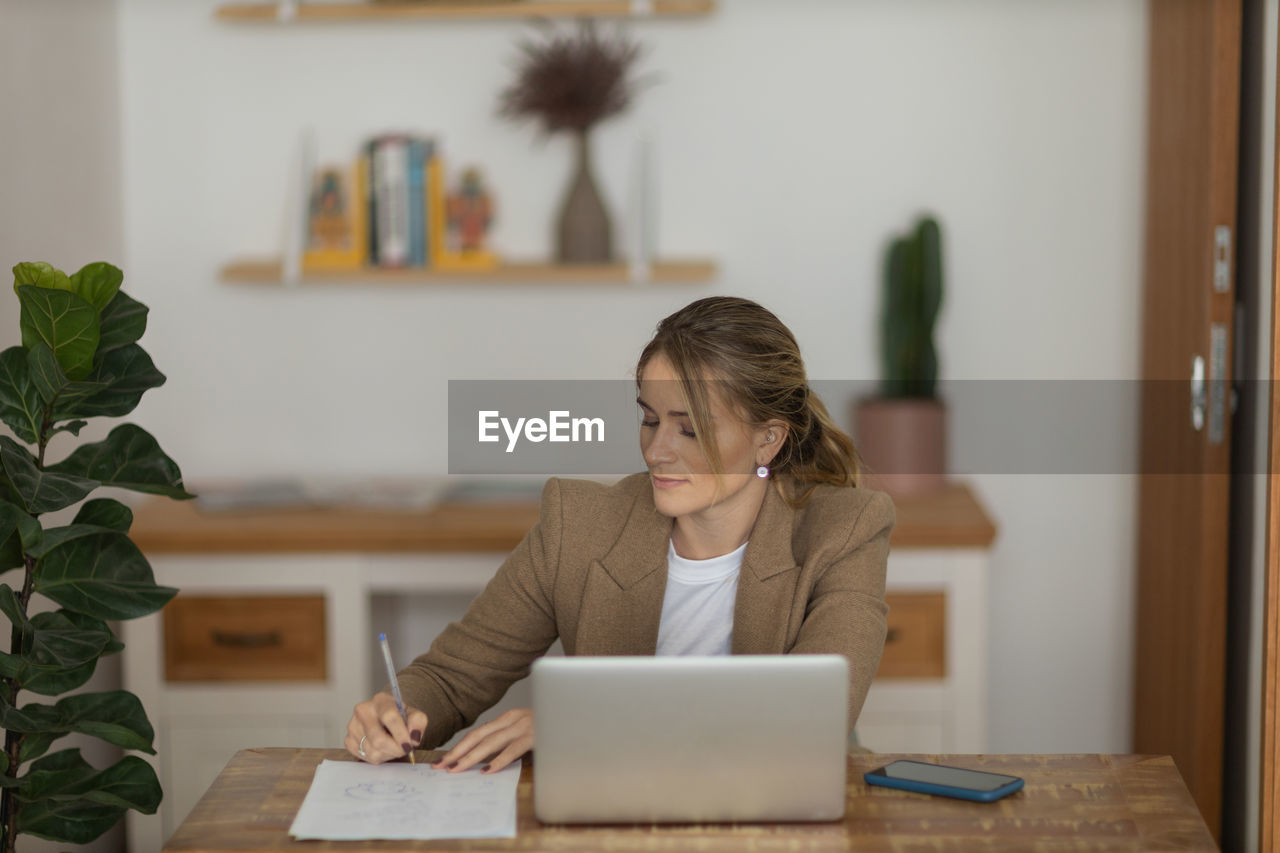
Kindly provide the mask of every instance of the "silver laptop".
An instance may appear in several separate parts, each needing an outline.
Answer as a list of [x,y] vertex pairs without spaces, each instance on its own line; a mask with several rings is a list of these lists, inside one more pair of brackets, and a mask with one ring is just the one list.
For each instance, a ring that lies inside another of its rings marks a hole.
[[535,741],[533,765],[535,814],[540,821],[551,823],[822,821],[841,819],[845,812],[848,693],[848,661],[838,654],[698,657],[544,657],[531,668]]

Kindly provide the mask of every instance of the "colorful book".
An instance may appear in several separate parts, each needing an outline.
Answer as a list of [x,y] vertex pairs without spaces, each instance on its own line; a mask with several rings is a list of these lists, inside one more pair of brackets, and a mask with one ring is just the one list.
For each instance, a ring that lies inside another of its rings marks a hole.
[[426,163],[430,156],[433,146],[432,140],[414,136],[410,141],[409,177],[408,181],[410,234],[411,242],[411,263],[415,266],[425,266],[427,262],[427,221],[428,217],[425,186],[426,176]]

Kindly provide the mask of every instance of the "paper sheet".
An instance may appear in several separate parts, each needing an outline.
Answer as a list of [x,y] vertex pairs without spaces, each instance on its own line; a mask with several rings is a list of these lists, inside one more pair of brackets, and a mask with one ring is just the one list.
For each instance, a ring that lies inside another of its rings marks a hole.
[[359,762],[324,760],[317,769],[310,788],[289,831],[296,839],[353,840],[376,839],[513,838],[516,833],[516,790],[520,772],[519,760],[491,775],[476,769],[452,774],[426,766],[395,763],[376,766]]

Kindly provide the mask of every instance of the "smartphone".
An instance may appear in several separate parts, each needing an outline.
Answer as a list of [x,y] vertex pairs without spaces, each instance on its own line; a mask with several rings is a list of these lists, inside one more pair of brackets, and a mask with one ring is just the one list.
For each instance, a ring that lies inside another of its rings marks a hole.
[[906,760],[899,760],[864,774],[864,779],[868,784],[957,798],[980,802],[992,802],[1023,788],[1024,780],[1020,777]]

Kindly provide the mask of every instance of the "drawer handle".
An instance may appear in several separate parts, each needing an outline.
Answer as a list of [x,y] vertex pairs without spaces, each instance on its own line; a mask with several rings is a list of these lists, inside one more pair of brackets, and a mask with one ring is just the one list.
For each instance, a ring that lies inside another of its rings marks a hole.
[[900,635],[899,630],[892,627],[887,629],[885,643],[888,644],[895,642],[899,639]]
[[212,630],[211,634],[214,644],[219,646],[242,649],[255,649],[273,647],[283,645],[283,640],[280,632],[275,630],[263,633],[241,633]]

